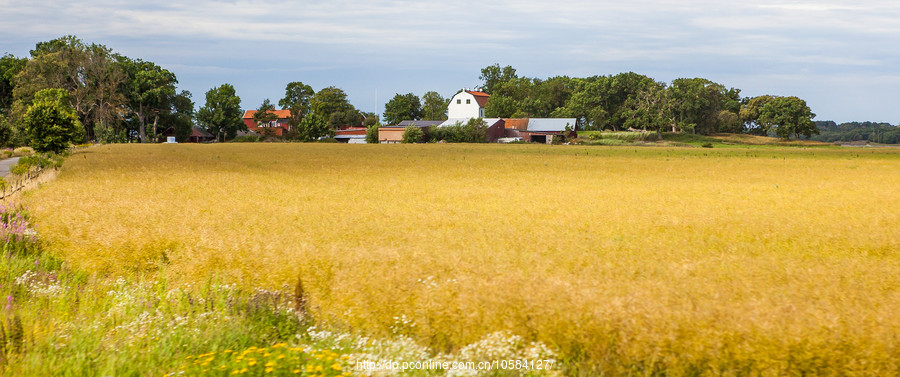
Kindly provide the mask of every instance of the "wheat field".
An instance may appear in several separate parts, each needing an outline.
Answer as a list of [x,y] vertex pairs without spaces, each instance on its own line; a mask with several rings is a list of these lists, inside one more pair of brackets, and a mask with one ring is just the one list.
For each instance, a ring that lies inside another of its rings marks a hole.
[[99,275],[138,275],[162,269],[172,282],[188,283],[215,279],[245,287],[277,288],[303,280],[313,316],[324,326],[383,338],[405,334],[434,349],[450,351],[502,329],[554,347],[573,374],[645,375],[890,375],[900,370],[900,149],[775,148],[763,147],[727,149],[488,145],[181,144],[177,145],[108,145],[89,148],[69,157],[56,180],[25,198],[48,250],[74,266]]

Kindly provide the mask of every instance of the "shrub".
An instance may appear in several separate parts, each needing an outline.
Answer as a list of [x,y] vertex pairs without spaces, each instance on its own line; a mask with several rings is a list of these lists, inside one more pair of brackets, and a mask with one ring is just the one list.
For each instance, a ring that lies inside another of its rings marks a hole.
[[367,126],[366,137],[366,142],[369,143],[379,143],[379,135],[378,130],[379,132],[380,125],[379,123],[375,123],[375,124],[368,127]]
[[34,154],[35,150],[33,148],[29,147],[21,147],[17,148],[12,151],[12,156],[14,157],[27,156]]
[[240,143],[257,142],[261,140],[260,136],[252,135],[245,135],[243,136],[238,136],[228,142]]
[[34,149],[41,152],[51,152],[60,153],[67,149],[72,142],[76,142],[83,138],[84,130],[73,110],[68,104],[68,93],[62,89],[45,89],[38,92],[35,96],[35,102],[27,111],[24,118],[24,125]]
[[425,135],[421,128],[415,127],[407,127],[404,132],[401,142],[404,143],[418,143],[424,140]]

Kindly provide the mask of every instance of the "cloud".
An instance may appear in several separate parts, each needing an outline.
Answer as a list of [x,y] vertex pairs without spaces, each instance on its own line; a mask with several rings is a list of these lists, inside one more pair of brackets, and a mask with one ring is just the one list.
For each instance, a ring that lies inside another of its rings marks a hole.
[[[545,77],[555,74],[607,74],[630,70],[670,79],[683,76],[756,77],[777,90],[782,81],[766,78],[778,74],[793,77],[827,76],[835,74],[869,77],[889,75],[896,70],[900,40],[900,4],[885,0],[841,1],[793,1],[773,0],[734,2],[703,0],[689,2],[656,0],[619,1],[473,0],[437,1],[391,0],[306,0],[162,1],[142,3],[114,0],[0,0],[0,49],[22,55],[36,42],[74,33],[88,42],[103,43],[125,54],[175,66],[181,76],[196,73],[213,81],[216,74],[231,80],[259,80],[262,72],[294,72],[298,77],[315,73],[318,80],[339,80],[359,76],[359,72],[391,78],[400,93],[408,91],[409,81],[431,80],[437,85],[449,86],[448,81],[471,76],[471,80],[457,85],[475,85],[479,68],[492,63],[511,64],[528,76]],[[372,85],[387,85],[367,78]],[[415,78],[403,72],[417,72]]]

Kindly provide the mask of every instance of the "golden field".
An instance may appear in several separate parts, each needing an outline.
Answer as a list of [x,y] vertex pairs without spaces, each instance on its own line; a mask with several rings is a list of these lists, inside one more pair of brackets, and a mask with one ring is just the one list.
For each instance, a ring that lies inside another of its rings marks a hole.
[[316,320],[332,328],[384,337],[407,335],[437,350],[449,351],[502,329],[555,347],[571,374],[652,375],[777,375],[794,374],[887,375],[900,373],[900,158],[899,149],[771,148],[763,147],[728,149],[489,145],[181,144],[177,145],[111,145],[88,148],[68,158],[57,179],[25,198],[49,251],[76,267],[102,275],[144,274],[161,268],[173,282],[221,281],[247,287],[278,288],[302,280]]

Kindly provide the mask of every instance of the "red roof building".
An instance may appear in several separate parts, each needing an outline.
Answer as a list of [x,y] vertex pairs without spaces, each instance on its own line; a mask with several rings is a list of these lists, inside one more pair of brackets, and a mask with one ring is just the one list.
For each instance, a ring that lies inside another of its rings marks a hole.
[[244,112],[243,120],[246,126],[251,130],[261,134],[271,133],[278,136],[283,136],[285,132],[290,130],[289,120],[291,116],[290,110],[285,109],[283,110],[269,110],[268,113],[273,113],[278,117],[274,120],[264,124],[257,124],[253,119],[254,114],[256,114],[257,110],[248,110]]

